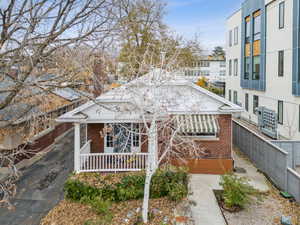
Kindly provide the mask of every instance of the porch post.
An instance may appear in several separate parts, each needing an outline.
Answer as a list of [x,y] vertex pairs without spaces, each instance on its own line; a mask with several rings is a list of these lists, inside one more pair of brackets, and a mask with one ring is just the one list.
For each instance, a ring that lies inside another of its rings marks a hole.
[[74,134],[74,170],[77,174],[80,170],[80,123],[75,123],[74,126],[74,131],[75,129]]

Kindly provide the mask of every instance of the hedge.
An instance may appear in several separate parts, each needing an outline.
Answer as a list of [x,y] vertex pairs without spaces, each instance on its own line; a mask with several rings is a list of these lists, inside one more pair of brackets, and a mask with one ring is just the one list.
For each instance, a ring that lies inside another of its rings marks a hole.
[[[124,176],[119,183],[112,185],[105,184],[101,189],[83,183],[77,180],[70,179],[65,183],[64,190],[66,198],[75,201],[80,201],[83,199],[91,199],[100,198],[104,200],[114,201],[115,202],[139,199],[143,198],[144,190],[145,178],[145,174],[138,174],[132,175]],[[187,196],[188,192],[188,175],[186,170],[178,168],[176,169],[160,169],[153,175],[150,188],[150,198],[156,198],[167,197],[171,200],[178,201],[182,199]]]

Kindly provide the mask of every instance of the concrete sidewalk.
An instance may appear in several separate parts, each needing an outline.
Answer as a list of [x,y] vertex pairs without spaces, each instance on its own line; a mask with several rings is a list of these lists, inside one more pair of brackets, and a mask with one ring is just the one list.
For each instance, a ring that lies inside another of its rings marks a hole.
[[[195,221],[195,225],[226,225],[226,222],[219,207],[217,200],[213,191],[216,190],[223,190],[219,184],[220,180],[220,176],[218,175],[192,174],[190,181],[190,190],[192,194],[189,196],[189,200],[195,202],[195,205],[191,206],[193,220]],[[233,157],[235,161],[235,167],[238,167],[244,171],[243,173],[235,173],[239,176],[247,177],[249,179],[249,183],[255,188],[261,192],[265,192],[269,191],[269,188],[267,180],[264,175],[258,172],[256,167],[253,166],[248,160],[244,158],[240,155],[233,151]]]

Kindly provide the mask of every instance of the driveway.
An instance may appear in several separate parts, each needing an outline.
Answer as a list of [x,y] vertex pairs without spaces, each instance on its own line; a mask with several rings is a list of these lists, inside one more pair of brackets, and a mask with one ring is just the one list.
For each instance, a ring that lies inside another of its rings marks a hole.
[[40,221],[63,197],[63,186],[68,176],[73,170],[73,130],[66,135],[66,136],[56,143],[54,149],[48,153],[40,160],[29,167],[22,171],[23,174],[17,184],[17,197],[12,201],[16,208],[13,212],[3,208],[0,208],[0,225],[38,225]]

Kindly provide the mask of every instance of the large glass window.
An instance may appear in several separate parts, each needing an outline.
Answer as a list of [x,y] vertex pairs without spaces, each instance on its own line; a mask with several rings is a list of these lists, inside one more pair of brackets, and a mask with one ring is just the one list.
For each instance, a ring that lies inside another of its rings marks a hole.
[[285,22],[284,18],[285,16],[285,2],[281,2],[279,5],[279,29],[280,29],[284,28],[284,24]]
[[232,30],[230,30],[229,33],[229,46],[232,46]]
[[278,122],[279,124],[283,124],[283,101],[278,101],[278,113],[277,111],[278,115]]
[[233,75],[232,74],[232,60],[229,60],[229,76]]
[[248,43],[250,42],[250,17],[247,17],[245,21],[245,42]]
[[282,77],[283,75],[284,77],[284,51],[279,51],[278,54],[278,76]]
[[262,39],[261,38],[261,18],[260,13],[259,11],[254,14],[255,15],[254,19],[253,28],[254,41]]
[[259,97],[255,95],[253,97],[253,113],[255,114],[257,106],[258,108],[259,106]]
[[232,93],[230,89],[228,94],[229,94],[228,98],[230,102],[232,99]]
[[249,79],[250,69],[250,57],[245,57],[245,66],[244,79],[248,80]]
[[255,80],[259,80],[260,78],[260,56],[254,56],[253,59],[253,70],[252,79]]
[[245,107],[246,111],[249,111],[249,95],[247,92],[245,95]]

